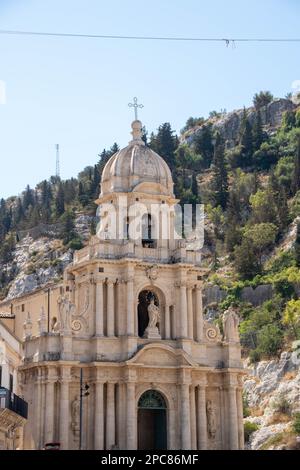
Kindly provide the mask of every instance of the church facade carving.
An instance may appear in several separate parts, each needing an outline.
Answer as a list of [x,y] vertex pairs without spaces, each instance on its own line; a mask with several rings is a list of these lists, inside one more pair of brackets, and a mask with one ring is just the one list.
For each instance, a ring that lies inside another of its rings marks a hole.
[[[100,233],[92,238],[87,246],[75,253],[74,262],[65,269],[62,293],[58,297],[56,312],[52,313],[53,321],[47,331],[44,311],[38,311],[39,326],[32,335],[32,324],[35,320],[32,312],[25,323],[24,362],[20,369],[24,397],[32,400],[33,404],[24,435],[26,448],[42,449],[46,442],[60,441],[62,449],[77,449],[79,444],[80,415],[79,411],[80,377],[81,369],[84,383],[89,385],[89,396],[83,398],[82,420],[83,434],[82,448],[87,449],[239,449],[243,448],[243,432],[241,380],[243,373],[237,327],[238,319],[235,312],[225,312],[223,320],[224,339],[217,327],[204,319],[202,308],[202,284],[206,271],[201,265],[201,253],[187,249],[185,241],[174,236],[174,206],[178,201],[174,198],[171,172],[162,158],[145,146],[141,136],[141,122],[134,121],[132,128],[133,139],[126,148],[119,151],[108,161],[102,173],[101,192],[97,202],[101,216]],[[141,228],[140,237],[107,238],[106,216],[107,204],[114,207],[116,215],[116,233],[128,234],[128,213],[122,218],[120,198],[141,203],[148,211],[151,205],[159,203],[160,209],[152,220],[146,216],[146,231]],[[144,429],[155,429],[156,418],[161,424],[161,435],[145,434]],[[163,236],[162,224],[166,224],[170,237]]]

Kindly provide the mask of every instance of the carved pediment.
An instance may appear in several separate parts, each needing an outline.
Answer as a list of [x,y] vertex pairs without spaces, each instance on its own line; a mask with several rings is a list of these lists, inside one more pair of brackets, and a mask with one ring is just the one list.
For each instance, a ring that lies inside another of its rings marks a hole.
[[170,346],[164,345],[157,343],[153,343],[145,346],[140,350],[136,354],[133,358],[128,361],[127,360],[127,364],[133,364],[149,366],[158,367],[177,367],[184,366],[191,367],[196,367],[197,363],[182,350],[174,349]]

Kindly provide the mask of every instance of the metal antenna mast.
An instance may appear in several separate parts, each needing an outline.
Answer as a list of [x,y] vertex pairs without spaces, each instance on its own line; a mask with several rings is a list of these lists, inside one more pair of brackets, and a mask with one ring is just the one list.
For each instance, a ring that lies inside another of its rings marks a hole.
[[56,177],[60,178],[60,161],[59,148],[59,144],[56,144],[56,173]]

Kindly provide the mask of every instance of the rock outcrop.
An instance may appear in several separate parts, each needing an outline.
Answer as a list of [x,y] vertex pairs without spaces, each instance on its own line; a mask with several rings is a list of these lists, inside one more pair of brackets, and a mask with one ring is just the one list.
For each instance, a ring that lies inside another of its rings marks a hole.
[[[291,428],[292,415],[296,412],[300,412],[300,361],[296,360],[294,355],[289,352],[283,352],[278,360],[262,361],[249,367],[248,361],[245,365],[249,372],[244,383],[244,392],[251,415],[244,420],[257,424],[258,428],[251,436],[249,444],[249,448],[253,450],[258,450],[264,448],[281,448],[281,437],[289,432]],[[272,445],[272,441],[276,441],[276,435],[278,443]]]
[[32,292],[38,288],[60,279],[64,269],[73,259],[72,251],[63,247],[61,240],[44,238],[34,240],[30,237],[26,237],[16,245],[16,249],[13,255],[14,262],[1,268],[7,272],[13,271],[14,278],[10,285],[6,299],[9,300],[24,294]]
[[[227,148],[231,148],[238,143],[242,120],[244,111],[242,108],[225,114],[221,117],[208,120],[204,125],[211,124],[213,131],[219,131],[226,143]],[[296,106],[290,99],[276,99],[260,110],[262,123],[266,131],[270,133],[274,132],[281,125],[283,114],[287,111],[295,110]],[[192,145],[195,136],[203,131],[203,124],[187,131],[183,136],[182,140]],[[255,108],[252,107],[247,109],[247,115],[250,123],[253,124],[255,120],[257,112]]]

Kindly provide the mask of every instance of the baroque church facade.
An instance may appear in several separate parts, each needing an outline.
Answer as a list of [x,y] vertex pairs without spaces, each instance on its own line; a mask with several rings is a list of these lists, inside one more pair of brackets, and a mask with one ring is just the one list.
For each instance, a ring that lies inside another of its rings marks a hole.
[[[223,319],[224,333],[222,337],[218,328],[204,319],[202,308],[202,285],[206,270],[201,267],[201,251],[189,249],[185,241],[174,235],[174,207],[178,201],[174,197],[172,175],[165,161],[143,143],[142,137],[142,123],[136,119],[132,124],[132,139],[128,146],[111,157],[102,173],[101,192],[97,202],[101,216],[98,234],[92,237],[88,245],[74,254],[74,260],[64,273],[63,289],[57,299],[57,313],[52,317],[50,330],[43,308],[38,315],[38,329],[34,324],[36,315],[32,314],[24,323],[24,356],[20,371],[20,387],[25,400],[29,403],[29,416],[24,432],[24,449],[42,449],[46,443],[59,442],[62,449],[147,449],[242,449],[244,445],[243,426],[242,385],[243,372],[236,316],[232,310],[227,311]],[[144,211],[140,230],[130,233],[130,222],[139,207]],[[107,231],[107,223],[114,218],[115,234],[112,238]],[[87,390],[82,399],[82,413],[80,409],[80,378]],[[154,205],[160,208],[154,216],[150,215],[150,208]],[[134,214],[127,208],[134,207]]]

